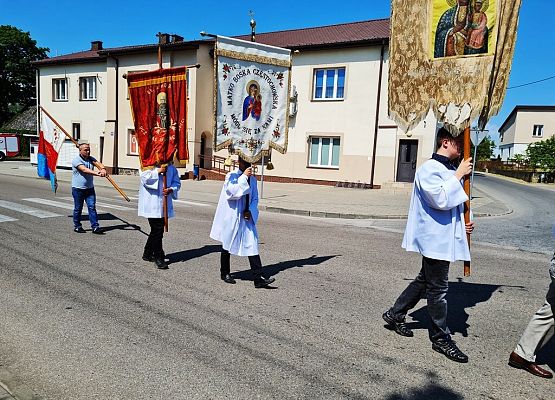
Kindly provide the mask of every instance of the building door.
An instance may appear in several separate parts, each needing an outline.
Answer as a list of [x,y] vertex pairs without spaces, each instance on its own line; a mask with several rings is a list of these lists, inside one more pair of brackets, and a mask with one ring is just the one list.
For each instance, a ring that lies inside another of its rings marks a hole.
[[418,149],[418,140],[408,140],[404,139],[400,140],[399,149],[398,163],[397,168],[397,175],[396,182],[413,182],[415,174],[416,168],[416,164]]
[[201,136],[200,153],[200,157],[199,164],[200,168],[206,168],[205,165],[206,145],[206,137],[204,133]]

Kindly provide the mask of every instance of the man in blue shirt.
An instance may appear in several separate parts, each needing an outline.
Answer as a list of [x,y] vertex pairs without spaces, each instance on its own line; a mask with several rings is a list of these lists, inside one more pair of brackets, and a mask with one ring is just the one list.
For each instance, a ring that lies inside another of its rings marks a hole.
[[[106,168],[90,155],[90,145],[87,143],[79,143],[79,155],[72,160],[72,195],[74,200],[73,221],[75,233],[85,233],[81,223],[81,217],[84,201],[87,205],[89,218],[93,234],[103,234],[98,222],[96,207],[96,197],[93,180],[93,176],[97,176],[106,177]],[[101,170],[94,171],[94,165],[96,161]]]

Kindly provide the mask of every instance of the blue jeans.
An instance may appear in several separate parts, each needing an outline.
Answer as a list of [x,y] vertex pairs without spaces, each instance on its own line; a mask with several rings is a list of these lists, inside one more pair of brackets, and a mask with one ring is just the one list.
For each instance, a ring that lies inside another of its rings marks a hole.
[[403,321],[408,311],[416,306],[420,299],[427,298],[427,310],[432,322],[430,338],[433,341],[451,336],[447,323],[447,302],[446,297],[448,290],[448,281],[449,261],[438,260],[422,257],[422,267],[418,275],[401,294],[390,311],[394,318],[398,322]]
[[74,228],[82,227],[81,221],[81,217],[83,206],[83,202],[86,202],[88,210],[89,219],[92,229],[98,228],[99,226],[97,214],[95,206],[96,202],[96,196],[94,188],[82,189],[72,187],[72,195],[74,200],[74,204],[73,217]]

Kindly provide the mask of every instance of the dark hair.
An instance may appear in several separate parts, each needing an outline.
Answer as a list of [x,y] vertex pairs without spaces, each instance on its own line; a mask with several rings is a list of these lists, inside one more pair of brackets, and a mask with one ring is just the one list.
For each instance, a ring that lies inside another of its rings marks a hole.
[[247,167],[251,167],[251,163],[247,161],[240,157],[239,156],[239,161],[240,161],[246,165]]
[[451,141],[455,139],[455,137],[445,128],[443,127],[438,130],[436,137],[436,149],[439,149],[442,145],[443,140],[447,139],[447,140]]

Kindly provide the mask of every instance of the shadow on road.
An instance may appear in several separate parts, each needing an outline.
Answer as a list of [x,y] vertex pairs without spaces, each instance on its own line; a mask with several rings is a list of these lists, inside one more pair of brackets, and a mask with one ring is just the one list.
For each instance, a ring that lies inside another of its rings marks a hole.
[[[488,301],[491,297],[493,293],[501,287],[513,287],[522,288],[522,286],[513,286],[499,285],[481,284],[464,282],[459,278],[459,282],[449,282],[449,291],[447,295],[448,309],[448,326],[453,334],[458,333],[467,338],[468,334],[468,329],[470,326],[468,322],[469,315],[466,311],[467,308],[471,308],[480,303]],[[425,328],[429,329],[430,325],[429,316],[425,306],[409,314],[409,315],[418,322],[408,324],[412,329]]]
[[465,399],[462,395],[457,393],[450,389],[435,382],[430,382],[422,388],[415,388],[404,394],[391,394],[383,399],[387,400],[460,400]]
[[[307,258],[306,258],[281,262],[274,264],[268,265],[263,268],[263,276],[273,276],[285,270],[296,267],[301,268],[307,266],[318,265],[338,256],[340,255],[319,256],[313,255]],[[233,277],[237,279],[246,280],[255,280],[250,270],[244,270],[244,271],[233,272]]]
[[[192,259],[199,258],[212,253],[219,253],[221,249],[221,245],[206,245],[200,248],[186,250],[174,253],[166,254],[166,258],[168,258],[170,264],[180,262],[184,262],[188,261]],[[219,268],[219,262],[218,264],[218,270]]]
[[[133,230],[138,231],[148,237],[148,233],[144,232],[140,226],[134,224],[130,224],[130,223],[110,213],[97,213],[97,217],[98,221],[121,221],[122,224],[106,226],[100,226],[104,232],[108,232],[114,230]],[[81,215],[80,221],[89,221],[88,215]],[[67,217],[72,218],[72,214]]]

